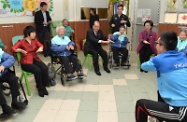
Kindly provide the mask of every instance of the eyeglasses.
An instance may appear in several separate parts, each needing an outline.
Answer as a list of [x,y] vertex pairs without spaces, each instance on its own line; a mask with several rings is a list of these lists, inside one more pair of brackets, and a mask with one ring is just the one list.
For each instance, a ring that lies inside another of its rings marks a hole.
[[156,46],[157,44],[162,45],[164,44],[162,44],[157,41],[154,42]]

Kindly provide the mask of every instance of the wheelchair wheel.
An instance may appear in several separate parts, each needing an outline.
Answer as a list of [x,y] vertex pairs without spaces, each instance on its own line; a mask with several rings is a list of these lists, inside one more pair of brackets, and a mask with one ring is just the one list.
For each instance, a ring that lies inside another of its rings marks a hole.
[[62,85],[65,86],[66,78],[65,74],[64,73],[64,69],[62,68],[60,77]]
[[56,75],[56,72],[54,67],[52,63],[49,63],[48,66],[48,71],[49,77],[55,79]]
[[2,88],[4,95],[8,96],[12,93],[11,92],[9,84],[4,82],[3,84],[2,82]]

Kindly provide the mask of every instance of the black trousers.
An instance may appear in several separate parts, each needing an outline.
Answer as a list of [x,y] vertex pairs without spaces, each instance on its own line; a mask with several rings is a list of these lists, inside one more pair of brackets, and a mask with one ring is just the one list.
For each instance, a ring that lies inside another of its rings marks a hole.
[[159,98],[160,102],[156,102],[156,101],[142,99],[137,101],[136,106],[136,114],[135,112],[136,118],[136,122],[147,122],[148,116],[151,116],[157,118],[160,122],[164,121],[169,122],[187,122],[187,112],[186,114],[187,107],[177,107],[171,106],[167,104],[163,101],[161,97]]
[[50,37],[50,33],[47,27],[43,27],[42,31],[41,31],[37,33],[38,35],[39,42],[44,45],[44,52],[42,53],[46,54],[50,54],[50,51],[47,46],[47,43],[50,42],[51,38]]
[[40,42],[40,43],[44,45],[46,40],[50,40],[50,33],[47,27],[43,27],[42,31],[41,31],[37,33],[38,34],[38,38]]
[[139,52],[140,63],[142,64],[142,63],[147,61],[151,58],[150,57],[153,53],[153,52],[150,46],[148,45],[144,45],[140,51]]
[[93,63],[95,71],[99,71],[98,56],[99,55],[102,57],[103,61],[103,65],[104,69],[107,69],[108,67],[108,59],[107,52],[103,49],[101,48],[97,50],[92,49],[87,52],[92,55],[93,61]]
[[50,83],[49,82],[48,68],[42,61],[40,62],[35,60],[34,59],[33,64],[21,64],[22,69],[25,71],[33,73],[35,78],[36,83],[36,87],[41,90]]
[[119,64],[120,63],[119,54],[120,53],[122,53],[123,56],[122,57],[121,64],[125,62],[126,62],[126,61],[128,57],[128,50],[126,48],[122,48],[112,47],[113,57],[114,60],[116,64]]
[[[79,64],[78,59],[75,55],[71,55],[69,56],[61,56],[61,62],[65,69],[65,73],[68,74],[73,72],[72,69],[72,68],[74,69],[73,70],[77,72],[81,70],[81,68]],[[74,64],[73,65],[73,67],[72,66],[70,63]]]
[[[18,78],[12,73],[9,71],[3,75],[0,79],[0,81],[1,83],[6,82],[9,84],[11,92],[12,97],[16,97],[20,95],[18,82]],[[0,86],[0,105],[6,104],[6,100],[2,91],[2,89]]]

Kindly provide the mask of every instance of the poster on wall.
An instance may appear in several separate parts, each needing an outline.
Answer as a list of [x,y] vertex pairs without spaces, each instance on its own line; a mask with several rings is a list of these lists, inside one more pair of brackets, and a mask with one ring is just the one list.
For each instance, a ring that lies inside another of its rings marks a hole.
[[151,20],[151,9],[142,9],[142,21],[145,22],[147,20]]
[[187,0],[180,0],[179,3],[179,11],[182,12],[187,12]]
[[181,24],[187,24],[187,14],[179,14],[178,17],[178,23]]
[[35,11],[38,10],[39,10],[39,6],[40,2],[46,2],[48,5],[48,10],[52,15],[53,11],[53,1],[51,0],[0,0],[0,17],[11,17],[28,16],[33,16]]
[[177,10],[177,6],[178,0],[167,0],[167,10],[165,11],[170,12],[176,12]]

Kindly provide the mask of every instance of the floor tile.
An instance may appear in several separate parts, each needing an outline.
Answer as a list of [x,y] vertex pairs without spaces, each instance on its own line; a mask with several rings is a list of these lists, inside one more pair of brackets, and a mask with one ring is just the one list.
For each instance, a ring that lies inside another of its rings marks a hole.
[[125,102],[120,101],[116,101],[117,111],[120,112],[132,112],[130,113],[135,112],[135,105],[134,101],[126,101],[128,102],[124,101]]
[[125,79],[138,79],[138,76],[135,74],[125,74],[124,77],[125,75]]
[[27,108],[21,112],[17,113],[16,116],[13,117],[11,122],[33,122],[35,118],[39,112],[39,110],[35,109],[36,110],[32,109],[29,109]]
[[115,97],[116,101],[121,101],[122,102],[127,101],[125,102],[129,101],[133,101],[133,97],[132,97],[131,93],[127,92],[122,92],[124,93],[115,93]]
[[77,117],[76,122],[97,122],[97,112],[91,111],[79,111]]
[[113,92],[114,90],[113,85],[99,85],[99,92]]
[[128,122],[135,122],[135,114],[133,113],[118,113],[118,122],[126,122],[128,119]]
[[81,99],[84,100],[98,100],[98,92],[83,92],[82,95]]
[[126,92],[130,93],[130,91],[128,87],[129,86],[112,86],[114,87],[114,91],[117,95],[117,93],[122,93]]
[[97,122],[118,122],[118,116],[117,112],[98,112],[98,117]]
[[48,99],[64,99],[67,93],[66,91],[50,91],[48,97]]
[[123,85],[127,85],[127,83],[125,79],[113,79],[113,85],[117,85],[122,86]]
[[65,100],[70,99],[68,100],[75,99],[81,99],[82,92],[80,92],[68,91],[66,94],[66,95],[64,99],[67,99]]
[[102,101],[115,101],[115,99],[114,92],[99,92],[99,100]]
[[63,102],[60,108],[62,110],[74,111],[78,111],[80,103],[80,100],[63,100]]
[[77,115],[78,111],[71,111],[61,110],[57,113],[56,118],[54,122],[76,122]]
[[85,85],[76,83],[75,85],[71,85],[68,90],[69,91],[83,91],[84,87],[84,86]]
[[82,100],[80,104],[79,110],[82,111],[97,111],[98,109],[98,101],[96,100]]
[[117,111],[116,102],[117,101],[100,101],[99,99],[98,104],[98,111],[103,112],[113,112]]
[[53,110],[51,109],[55,110],[60,108],[63,102],[63,101],[59,99],[56,100],[52,99],[48,99],[50,100],[46,100],[46,101],[43,105],[41,109],[49,110]]
[[47,122],[54,122],[56,117],[59,110],[53,110],[45,109],[41,109],[37,115],[33,122],[41,122],[41,120]]
[[98,92],[99,90],[99,89],[98,85],[87,85],[87,83],[84,87],[83,91],[89,92],[87,91],[94,92]]

